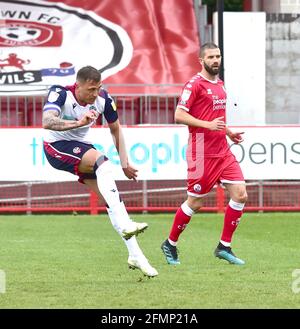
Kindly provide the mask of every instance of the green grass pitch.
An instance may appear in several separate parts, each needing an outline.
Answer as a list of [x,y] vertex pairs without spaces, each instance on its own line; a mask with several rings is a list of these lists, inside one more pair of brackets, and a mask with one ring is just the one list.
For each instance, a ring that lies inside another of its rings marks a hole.
[[143,309],[172,309],[283,308],[300,308],[300,280],[292,276],[293,271],[300,268],[300,213],[271,213],[265,214],[245,213],[235,235],[232,246],[235,253],[247,263],[243,266],[235,266],[214,257],[213,252],[219,239],[222,226],[223,216],[219,214],[196,214],[182,235],[179,246],[181,265],[175,267],[167,264],[160,249],[161,242],[167,237],[173,218],[171,214],[131,215],[137,221],[147,221],[150,228],[143,234],[139,235],[138,240],[146,256],[159,272],[159,276],[152,279],[144,278],[138,270],[129,270],[127,266],[127,251],[124,244],[112,227],[106,215],[93,216],[85,215],[14,215],[0,216],[0,268],[6,275],[6,292],[0,294],[0,308],[48,308]]

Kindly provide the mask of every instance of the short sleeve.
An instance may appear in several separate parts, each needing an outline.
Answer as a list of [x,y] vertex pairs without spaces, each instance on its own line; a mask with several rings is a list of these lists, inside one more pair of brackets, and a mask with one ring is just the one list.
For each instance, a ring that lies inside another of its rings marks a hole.
[[118,119],[118,115],[116,105],[113,99],[108,93],[107,91],[104,91],[105,101],[104,111],[103,113],[105,118],[108,123],[112,123],[116,121]]
[[46,102],[43,108],[43,111],[51,110],[55,110],[59,112],[60,114],[62,106],[65,104],[65,103],[67,95],[66,90],[64,87],[56,85],[50,87],[47,98]]

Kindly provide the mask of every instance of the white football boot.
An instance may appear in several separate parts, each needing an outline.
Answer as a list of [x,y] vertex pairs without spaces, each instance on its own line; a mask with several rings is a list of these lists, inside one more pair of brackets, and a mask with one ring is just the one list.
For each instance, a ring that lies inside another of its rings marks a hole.
[[132,270],[138,269],[146,276],[150,277],[149,278],[157,276],[158,274],[157,270],[150,265],[148,261],[144,256],[141,256],[137,258],[129,257],[128,259],[128,263],[129,269],[134,269]]
[[148,227],[148,224],[146,223],[141,223],[133,222],[133,221],[129,223],[126,228],[122,230],[121,236],[126,240],[130,239],[131,237],[135,235],[136,236],[140,233],[144,232]]

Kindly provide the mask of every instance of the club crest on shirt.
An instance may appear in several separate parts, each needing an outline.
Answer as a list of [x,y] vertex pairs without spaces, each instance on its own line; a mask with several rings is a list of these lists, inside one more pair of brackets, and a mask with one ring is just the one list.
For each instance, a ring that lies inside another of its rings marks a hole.
[[81,153],[81,148],[79,147],[75,147],[74,149],[73,147],[73,152],[74,154],[78,154]]
[[193,188],[195,192],[200,192],[201,190],[201,185],[199,184],[195,184]]

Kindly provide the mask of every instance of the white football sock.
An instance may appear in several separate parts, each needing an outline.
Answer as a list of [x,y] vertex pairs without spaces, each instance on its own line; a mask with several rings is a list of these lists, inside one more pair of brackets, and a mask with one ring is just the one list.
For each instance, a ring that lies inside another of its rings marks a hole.
[[132,222],[132,221],[129,217],[127,211],[123,202],[119,202],[119,203],[116,207],[116,204],[113,209],[109,208],[106,208],[108,214],[111,222],[116,231],[122,236],[122,231],[123,233],[124,229],[128,229]]
[[[110,208],[106,208],[108,215],[113,226],[117,232],[121,235],[124,229],[131,225],[132,225],[132,221],[129,217],[128,213],[124,204],[120,199],[119,193],[112,173],[111,163],[107,160],[101,163],[96,171],[97,179],[97,183],[99,190],[106,202],[109,207]],[[139,246],[135,236],[134,236],[127,240],[122,239],[126,245],[130,257],[136,258],[141,257],[145,257],[142,251]]]
[[109,214],[110,219],[114,227],[119,234],[132,223],[123,202],[120,202],[120,198],[118,190],[112,172],[111,163],[107,160],[102,163],[96,170],[97,182],[98,187],[101,194],[105,200],[109,208],[111,215]]
[[[139,246],[135,236],[134,236],[127,240],[126,241],[123,237],[122,239],[126,245],[127,249],[128,249],[129,257],[135,258],[144,257],[143,253]],[[119,234],[120,234],[120,230],[118,227],[118,220],[116,220],[116,219],[113,212],[109,209],[111,208],[106,208],[108,214],[111,221],[111,222]],[[122,204],[125,210],[125,208],[124,203],[122,201]]]
[[104,198],[109,207],[109,208],[113,208],[113,206],[119,204],[120,202],[120,198],[117,186],[116,185],[113,175],[112,169],[112,165],[109,160],[106,160],[99,166],[95,172],[97,177],[97,184],[100,192]]

